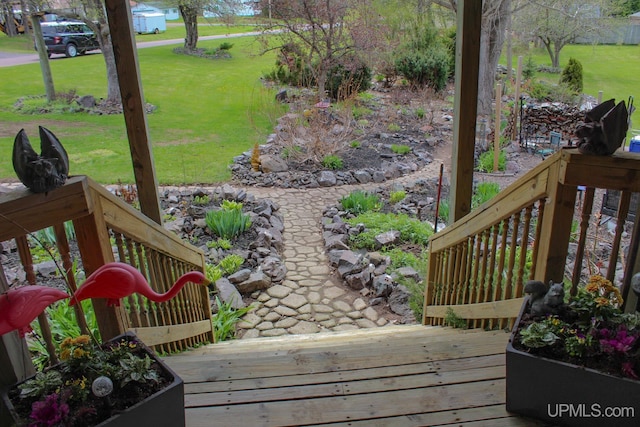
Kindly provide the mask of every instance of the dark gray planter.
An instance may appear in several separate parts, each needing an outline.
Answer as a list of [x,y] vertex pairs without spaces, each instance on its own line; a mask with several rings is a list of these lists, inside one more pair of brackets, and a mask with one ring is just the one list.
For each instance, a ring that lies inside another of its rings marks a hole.
[[[145,399],[97,425],[97,427],[140,427],[144,426],[165,427],[185,427],[184,386],[182,379],[174,372],[147,347],[142,342],[138,341],[147,352],[173,380],[168,386]],[[6,391],[1,397],[15,424],[20,425],[24,422],[16,412]],[[135,335],[130,332],[112,339],[117,342],[123,338],[127,340],[135,339]]]
[[506,407],[507,411],[545,421],[560,426],[590,427],[615,426],[623,427],[640,426],[640,381],[617,377],[586,368],[534,355],[515,349],[513,343],[522,315],[528,308],[528,300],[526,300],[517,319],[506,350]]

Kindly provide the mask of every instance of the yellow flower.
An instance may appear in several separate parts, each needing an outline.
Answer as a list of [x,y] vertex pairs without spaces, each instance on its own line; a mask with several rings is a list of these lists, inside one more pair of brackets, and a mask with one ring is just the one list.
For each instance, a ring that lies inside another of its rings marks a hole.
[[87,353],[87,352],[81,348],[75,348],[73,352],[73,357],[76,358],[81,358],[88,354]]
[[596,297],[594,301],[596,302],[598,307],[601,307],[609,305],[610,302],[609,299],[608,299],[604,297]]
[[71,354],[70,350],[68,349],[63,349],[60,355],[61,360],[67,360],[70,358]]
[[90,341],[90,337],[87,335],[80,335],[75,339],[75,343],[81,345],[88,344]]
[[72,339],[69,337],[68,337],[64,339],[60,345],[61,348],[65,348],[70,346],[72,343]]

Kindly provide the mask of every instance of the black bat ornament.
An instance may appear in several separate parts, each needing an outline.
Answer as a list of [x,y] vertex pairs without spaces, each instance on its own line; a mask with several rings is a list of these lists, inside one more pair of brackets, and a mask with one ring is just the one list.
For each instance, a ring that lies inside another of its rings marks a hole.
[[41,154],[39,155],[34,151],[24,129],[20,130],[14,141],[13,152],[13,167],[19,179],[23,184],[34,192],[39,193],[47,192],[63,185],[68,177],[69,167],[69,161],[67,153],[61,143],[53,133],[40,125],[39,130],[41,145]]

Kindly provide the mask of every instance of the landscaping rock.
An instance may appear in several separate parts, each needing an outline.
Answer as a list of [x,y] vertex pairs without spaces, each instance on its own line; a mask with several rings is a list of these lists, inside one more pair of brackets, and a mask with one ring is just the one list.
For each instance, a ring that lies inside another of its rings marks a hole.
[[317,182],[320,187],[330,187],[336,185],[337,180],[336,176],[333,172],[329,171],[321,171],[318,176],[317,178]]
[[259,271],[251,274],[248,279],[236,285],[237,288],[240,293],[245,295],[250,294],[258,290],[263,290],[268,288],[272,284],[270,277],[263,272]]
[[274,172],[274,173],[281,172],[285,172],[289,170],[289,166],[284,159],[275,156],[267,155],[263,155],[259,158],[261,171],[265,173],[269,173]]
[[217,294],[220,300],[224,303],[230,304],[231,307],[235,309],[240,309],[246,307],[241,295],[236,288],[229,280],[225,278],[221,278],[215,282],[215,286],[218,293]]

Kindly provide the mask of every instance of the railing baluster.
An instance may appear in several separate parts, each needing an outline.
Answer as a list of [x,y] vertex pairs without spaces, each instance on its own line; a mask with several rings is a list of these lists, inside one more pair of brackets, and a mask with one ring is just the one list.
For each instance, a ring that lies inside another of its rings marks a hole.
[[[36,275],[33,266],[33,260],[26,235],[20,235],[15,238],[16,245],[18,250],[19,256],[25,272],[27,281],[31,285],[36,285]],[[38,316],[38,320],[45,345],[49,354],[49,362],[51,366],[59,362],[56,354],[51,331],[48,321],[46,313],[44,312]]]
[[[77,286],[74,274],[74,265],[71,259],[69,245],[64,224],[57,224],[53,226],[56,238],[56,242],[61,258],[67,285],[70,293],[76,292]],[[80,304],[76,304],[74,307],[74,311],[76,316],[76,320],[79,326],[82,335],[89,335],[89,330],[84,313]]]
[[[529,243],[529,237],[531,225],[531,221],[533,209],[532,204],[525,209],[523,231],[521,240],[520,255],[515,291],[514,292],[514,297],[517,298],[523,296],[525,267],[526,263]],[[530,281],[533,270],[535,272],[535,261],[536,241],[534,241],[534,245],[533,252],[534,250],[532,265],[529,277]],[[540,217],[538,217],[536,228],[538,233],[540,229]],[[538,204],[542,204],[541,200]]]
[[579,236],[572,278],[572,284],[569,295],[576,296],[578,283],[580,282],[583,265],[583,258],[585,253],[586,239],[590,221],[594,199],[595,189],[593,188],[587,188],[584,193],[584,199],[582,205]]
[[612,245],[612,249],[609,260],[606,278],[613,283],[615,279],[615,275],[621,239],[630,205],[631,193],[628,191],[621,191],[620,196],[617,215],[614,239]]
[[[502,231],[501,236],[501,240],[499,248],[499,255],[498,259],[497,272],[495,275],[496,279],[494,285],[492,301],[499,301],[503,299],[502,276],[503,276],[505,263],[507,243],[507,237],[509,233],[510,217],[503,219],[501,227]],[[493,329],[496,321],[500,323],[500,319],[491,319],[489,325],[490,329]]]

